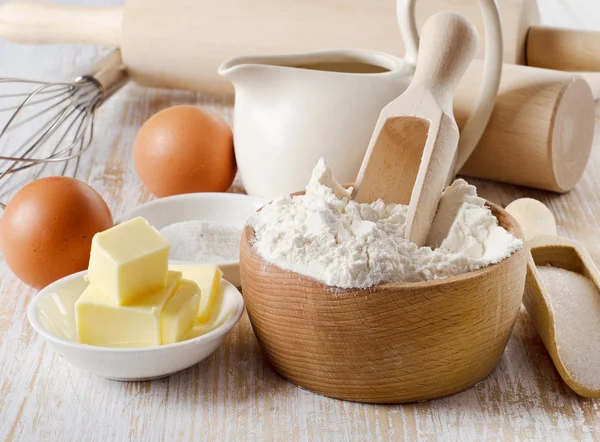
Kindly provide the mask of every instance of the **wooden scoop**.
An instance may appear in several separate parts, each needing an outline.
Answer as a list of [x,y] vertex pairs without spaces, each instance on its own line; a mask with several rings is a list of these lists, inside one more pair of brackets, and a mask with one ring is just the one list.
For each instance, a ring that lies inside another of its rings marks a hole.
[[528,264],[525,292],[523,302],[534,325],[562,378],[570,388],[580,395],[586,397],[600,397],[600,273],[593,260],[583,246],[578,242],[557,236],[555,220],[549,209],[542,203],[534,199],[524,198],[510,204],[505,208],[520,224],[531,253]]
[[454,12],[442,12],[432,16],[423,26],[416,69],[412,82],[403,94],[387,105],[381,112],[354,187],[353,198],[359,202],[372,202],[380,198],[387,203],[409,204],[406,226],[406,237],[418,245],[423,245],[429,231],[442,191],[452,174],[459,137],[459,131],[453,115],[453,91],[473,58],[477,45],[476,30],[466,18]]

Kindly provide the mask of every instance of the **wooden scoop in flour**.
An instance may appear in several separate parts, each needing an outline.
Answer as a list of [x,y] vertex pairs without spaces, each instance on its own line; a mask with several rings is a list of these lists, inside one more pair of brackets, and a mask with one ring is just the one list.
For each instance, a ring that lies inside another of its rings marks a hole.
[[523,302],[534,325],[553,361],[560,375],[569,387],[577,393],[586,397],[600,397],[600,273],[589,254],[579,242],[557,236],[556,224],[553,215],[545,205],[535,199],[524,198],[515,201],[506,207],[507,212],[514,216],[521,226],[531,254],[528,264],[525,292]]
[[454,90],[474,56],[477,46],[477,35],[474,26],[462,15],[452,12],[442,12],[432,16],[423,26],[416,69],[412,82],[403,94],[390,103],[382,110],[356,181],[352,197],[359,202],[372,202],[380,198],[387,203],[409,204],[406,226],[406,237],[418,245],[424,245],[443,189],[453,175],[453,168],[459,137],[459,130],[454,119],[452,106]]

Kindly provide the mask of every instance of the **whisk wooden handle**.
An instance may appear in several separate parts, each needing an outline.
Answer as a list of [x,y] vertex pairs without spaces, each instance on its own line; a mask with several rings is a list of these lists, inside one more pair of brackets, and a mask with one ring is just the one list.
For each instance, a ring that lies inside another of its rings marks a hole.
[[27,1],[18,1],[16,2],[8,2],[0,7],[0,36],[7,40],[19,43],[41,44],[54,43],[73,43],[92,44],[108,46],[119,46],[120,42],[123,11],[123,7],[99,7],[95,8],[68,6]]
[[91,77],[97,81],[102,86],[103,94],[103,101],[104,101],[126,84],[129,79],[128,73],[122,61],[120,49],[115,49],[99,62],[94,65],[83,77]]

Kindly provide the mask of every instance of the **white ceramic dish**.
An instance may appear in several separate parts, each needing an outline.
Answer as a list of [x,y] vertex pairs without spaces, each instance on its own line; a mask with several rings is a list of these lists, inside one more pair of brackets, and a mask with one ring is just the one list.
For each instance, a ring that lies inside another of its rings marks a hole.
[[[151,224],[158,229],[174,223],[193,220],[204,220],[229,225],[242,230],[247,219],[257,210],[269,201],[243,194],[223,193],[192,193],[162,198],[140,205],[123,216],[118,222],[122,222],[139,216],[143,217]],[[239,258],[233,261],[214,262],[223,272],[223,278],[237,287],[240,287],[239,264]],[[171,260],[172,264],[188,264],[192,262],[185,261]]]
[[71,364],[105,378],[126,381],[134,381],[154,379],[167,376],[197,364],[215,351],[239,320],[244,310],[244,303],[241,294],[233,285],[226,281],[222,281],[220,297],[210,321],[216,328],[203,335],[178,343],[162,346],[139,348],[111,348],[86,345],[77,343],[74,307],[76,300],[88,284],[84,278],[88,271],[83,271],[58,280],[39,292],[30,303],[28,310],[28,318],[31,325],[46,341],[55,350]]

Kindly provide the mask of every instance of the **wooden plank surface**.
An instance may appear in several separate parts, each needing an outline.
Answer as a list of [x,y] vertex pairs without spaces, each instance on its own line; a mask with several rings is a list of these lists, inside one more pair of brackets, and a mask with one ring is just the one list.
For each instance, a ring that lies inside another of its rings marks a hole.
[[[26,320],[26,307],[34,293],[11,275],[4,261],[0,263],[0,440],[44,441],[183,440],[282,440],[362,440],[382,441],[427,439],[463,440],[600,440],[600,401],[579,398],[561,382],[542,344],[523,311],[499,366],[488,378],[463,393],[431,402],[403,405],[381,406],[355,404],[321,397],[291,385],[277,375],[264,363],[246,315],[222,347],[204,362],[168,378],[150,382],[126,383],[104,380],[73,367],[57,355],[33,331]],[[116,218],[132,207],[151,198],[139,182],[132,167],[131,151],[137,128],[153,113],[172,104],[195,103],[218,112],[231,123],[232,97],[146,89],[130,84],[102,107],[97,114],[93,153],[84,157],[77,176],[93,185],[107,200]],[[584,241],[596,261],[600,264],[600,139],[597,135],[591,161],[580,185],[570,194],[564,196],[471,179],[483,196],[504,206],[517,197],[528,196],[538,198],[549,205],[556,216],[560,234]],[[0,75],[59,80],[74,77],[105,53],[103,49],[78,46],[27,47],[0,42]],[[600,4],[586,0],[540,0],[543,23],[600,30]],[[244,190],[237,180],[232,191]]]

